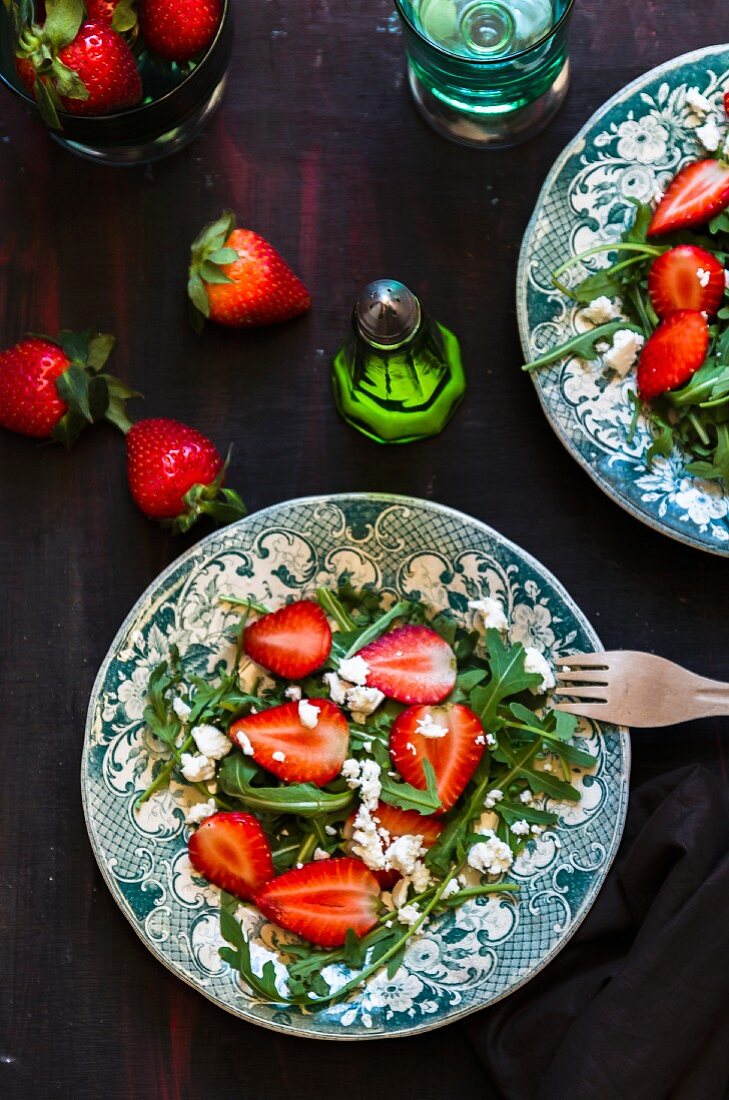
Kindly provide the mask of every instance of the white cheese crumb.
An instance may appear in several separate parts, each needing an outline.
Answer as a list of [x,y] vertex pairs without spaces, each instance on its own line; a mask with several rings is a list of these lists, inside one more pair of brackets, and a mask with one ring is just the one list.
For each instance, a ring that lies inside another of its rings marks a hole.
[[509,869],[513,861],[513,854],[511,848],[492,834],[486,842],[479,842],[470,849],[467,859],[468,864],[477,871],[495,875],[503,873]]
[[528,804],[532,802],[533,798],[531,790],[528,788],[521,792],[520,796],[520,801],[525,804]]
[[286,754],[281,751],[275,751],[272,755],[272,760],[281,763],[285,762],[286,758]]
[[587,305],[582,311],[582,317],[596,325],[600,325],[621,317],[621,311],[608,297],[603,295],[596,298]]
[[186,815],[185,820],[186,824],[192,826],[198,825],[217,812],[217,807],[215,802],[212,798],[205,802],[201,802],[191,806]]
[[446,885],[441,895],[441,899],[445,900],[460,892],[460,885],[457,879],[453,877]]
[[625,377],[633,366],[639,353],[645,342],[644,336],[631,330],[621,329],[614,334],[612,346],[605,352],[603,359],[606,365],[613,370],[621,377]]
[[354,686],[346,691],[346,705],[352,712],[356,712],[358,718],[365,717],[372,714],[381,704],[385,697],[383,692],[376,688],[361,686]]
[[481,746],[486,746],[486,738],[483,733],[478,735],[475,739],[474,744]]
[[346,690],[348,685],[342,682],[342,681],[336,672],[329,672],[324,674],[323,679],[328,688],[331,701],[337,705],[344,705],[346,698]]
[[723,137],[722,132],[713,118],[709,118],[702,126],[696,128],[696,135],[701,143],[708,152],[714,152],[718,149]]
[[544,826],[535,825],[531,825],[531,834],[535,836],[540,836],[544,830]]
[[371,740],[365,740],[367,741],[363,741],[363,747],[366,752],[371,752],[372,750],[372,744],[373,744]]
[[528,822],[522,819],[517,821],[512,824],[510,830],[514,835],[519,836],[529,835],[530,831],[530,827]]
[[399,908],[404,905],[407,899],[410,883],[407,878],[401,878],[396,884],[392,891],[392,900],[395,907]]
[[189,718],[191,714],[191,707],[180,698],[175,696],[172,701],[172,707],[176,715],[182,722],[186,722]]
[[711,272],[701,267],[698,267],[696,273],[697,278],[702,288],[707,287],[711,279]]
[[536,687],[530,688],[531,693],[536,695],[549,690],[555,686],[556,682],[553,669],[542,653],[534,647],[527,647],[525,651],[525,657],[524,668],[527,673],[533,673],[542,676],[541,683]]
[[414,756],[417,755],[417,750],[415,746],[412,742],[408,741],[406,744],[406,749],[410,751]]
[[212,725],[205,724],[194,727],[190,732],[200,753],[213,760],[220,760],[230,752],[233,746],[231,740],[219,729]]
[[497,744],[497,738],[491,733],[486,733],[486,745],[489,747],[495,747]]
[[296,685],[289,685],[284,692],[285,697],[292,701],[299,701],[302,697],[302,690],[300,686]]
[[366,661],[360,656],[356,656],[340,661],[339,666],[339,673],[341,677],[356,685],[365,686],[370,669]]
[[426,849],[422,845],[423,835],[404,835],[394,839],[388,848],[385,856],[388,869],[394,869],[404,876],[411,876],[420,857],[425,854]]
[[319,718],[319,708],[314,704],[307,700],[301,699],[298,704],[298,715],[301,722],[307,729],[312,729],[316,728]]
[[328,824],[324,826],[325,833],[330,836],[336,836],[337,832],[336,828]]
[[503,799],[503,792],[499,789],[494,789],[486,793],[487,794],[484,801],[484,805],[486,809],[493,809],[496,803]]
[[202,754],[196,755],[188,753],[183,753],[181,759],[181,766],[182,773],[185,779],[192,783],[201,782],[214,778],[215,772],[215,762]]
[[386,861],[385,850],[389,842],[389,834],[386,830],[378,828],[378,821],[372,815],[371,809],[363,803],[358,809],[353,825],[352,844],[352,852],[362,860],[368,868],[374,871],[381,871],[386,869]]
[[244,755],[252,757],[254,754],[254,749],[246,733],[242,730],[238,730],[236,734],[236,740]]
[[313,854],[313,861],[319,861],[331,858],[330,857],[328,852],[318,847],[317,847]]
[[411,927],[421,918],[421,913],[417,906],[413,904],[408,904],[398,909],[397,914],[398,921],[403,924]]
[[500,600],[490,597],[486,597],[480,600],[470,601],[468,605],[475,613],[474,620],[476,624],[481,624],[484,630],[495,629],[504,634],[508,631],[509,623],[502,604]]
[[432,739],[437,738],[437,739],[445,737],[449,732],[448,727],[438,723],[433,719],[432,714],[428,711],[424,717],[417,720],[416,725],[416,732],[424,737]]
[[724,272],[725,290],[729,292],[729,268],[726,268]]
[[381,783],[380,779],[381,767],[373,760],[364,760],[360,762],[352,757],[344,762],[341,773],[346,780],[348,785],[352,789],[359,789],[361,801],[370,809],[375,809],[379,800],[381,789]]
[[687,105],[693,113],[702,118],[713,110],[713,105],[709,99],[701,93],[697,87],[688,88],[685,99]]

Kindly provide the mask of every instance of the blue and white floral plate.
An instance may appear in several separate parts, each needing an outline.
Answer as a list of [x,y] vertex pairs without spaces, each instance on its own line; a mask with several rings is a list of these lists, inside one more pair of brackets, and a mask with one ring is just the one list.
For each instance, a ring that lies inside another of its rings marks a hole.
[[[720,107],[722,91],[729,86],[729,45],[709,47],[675,59],[636,79],[601,107],[560,156],[545,182],[522,245],[517,283],[517,309],[522,344],[526,362],[567,339],[580,327],[578,308],[551,285],[551,274],[564,260],[595,245],[618,238],[634,214],[631,196],[649,203],[684,164],[704,154],[695,134],[697,121],[686,104],[687,89],[698,88]],[[687,544],[720,555],[729,555],[729,489],[722,481],[696,478],[686,472],[687,457],[676,450],[669,459],[658,458],[650,471],[644,459],[652,438],[648,424],[642,417],[631,443],[626,440],[633,409],[625,394],[636,386],[633,376],[621,380],[595,362],[587,363],[575,357],[532,374],[545,413],[559,438],[595,481],[617,503],[651,527]],[[604,254],[587,261],[583,275],[609,262]]]
[[[239,618],[218,597],[233,593],[276,604],[348,578],[357,586],[372,585],[381,592],[422,599],[435,608],[450,608],[463,623],[469,621],[468,601],[489,593],[503,600],[512,625],[512,636],[552,657],[601,647],[593,629],[559,583],[529,555],[480,522],[447,508],[404,497],[356,494],[293,501],[268,508],[202,540],[165,571],[139,600],[122,626],[98,674],[89,706],[82,769],[83,800],[91,843],[103,875],[117,903],[143,942],[173,973],[225,1009],[245,1019],[287,1033],[329,1039],[390,1037],[440,1026],[494,1002],[525,983],[557,953],[578,927],[597,895],[619,844],[626,813],[630,751],[627,733],[586,724],[584,735],[597,763],[592,771],[573,776],[583,795],[578,805],[559,805],[560,828],[545,832],[514,866],[512,877],[521,887],[519,895],[481,897],[440,918],[411,944],[400,971],[391,979],[378,974],[353,999],[314,1015],[254,1000],[219,956],[219,891],[194,874],[187,857],[185,815],[192,793],[176,783],[134,812],[134,799],[148,784],[157,747],[142,722],[148,675],[175,642],[203,676],[233,650],[225,635]],[[277,959],[272,946],[280,931],[243,905],[238,913],[253,942],[253,960]]]

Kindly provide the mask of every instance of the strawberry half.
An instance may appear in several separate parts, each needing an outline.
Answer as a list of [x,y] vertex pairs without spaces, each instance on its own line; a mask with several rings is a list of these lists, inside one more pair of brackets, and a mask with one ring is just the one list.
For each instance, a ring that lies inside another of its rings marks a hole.
[[298,680],[313,673],[324,664],[330,654],[332,642],[332,632],[325,614],[319,605],[309,600],[302,600],[290,604],[259,619],[246,628],[244,635],[244,650],[257,663],[277,675],[289,679]]
[[653,333],[643,348],[637,365],[637,379],[639,396],[645,400],[650,400],[687,382],[705,360],[708,349],[710,336],[707,320],[700,312],[688,310],[678,310],[664,319]]
[[428,760],[434,769],[441,806],[437,814],[442,814],[453,806],[476,770],[484,751],[484,729],[476,714],[463,704],[454,704],[443,707],[414,706],[401,713],[393,723],[390,733],[390,753],[394,766],[405,780],[418,789],[425,789],[427,785],[423,761]]
[[250,230],[235,228],[235,215],[228,210],[215,222],[205,227],[192,245],[188,284],[188,293],[194,310],[192,318],[193,325],[199,332],[206,318],[227,327],[238,328],[269,325],[289,320],[307,311],[311,305],[311,298],[305,287],[276,250],[264,239]]
[[726,91],[723,96],[723,100],[724,110],[727,117],[729,117],[729,91]]
[[679,172],[670,185],[654,214],[648,230],[648,236],[654,236],[676,230],[704,224],[729,206],[729,165],[714,159],[706,159],[688,165]]
[[653,262],[648,277],[648,292],[654,308],[659,317],[664,317],[673,311],[685,309],[715,315],[725,295],[725,268],[711,252],[693,245],[681,245],[664,253]]
[[246,747],[246,741],[238,736],[243,734],[253,749],[253,760],[286,782],[309,782],[319,787],[331,781],[339,774],[347,756],[349,741],[349,727],[344,714],[330,700],[314,699],[310,703],[320,711],[317,724],[313,729],[304,725],[299,717],[298,702],[287,703],[239,719],[230,727],[230,736],[235,743]]
[[283,928],[299,935],[310,942],[323,947],[342,946],[349,930],[361,937],[377,924],[380,887],[376,878],[361,861],[349,858],[337,858],[314,862],[289,870],[266,884],[254,896],[254,902],[265,916]]
[[431,628],[421,625],[404,625],[382,636],[360,650],[357,655],[365,660],[368,666],[367,685],[377,688],[390,698],[405,703],[437,703],[443,701],[454,688],[457,674],[456,658],[450,646]]
[[[379,801],[376,809],[372,812],[372,816],[389,835],[392,840],[408,835],[422,836],[422,846],[429,849],[439,838],[445,825],[435,817],[421,814],[415,810],[404,810]],[[401,876],[398,871],[392,870],[372,871],[383,889],[390,889]],[[343,830],[348,853],[353,854],[351,849],[355,818],[357,814],[356,809],[346,821]]]
[[259,821],[251,814],[240,812],[218,812],[205,820],[188,840],[188,850],[190,861],[197,872],[211,883],[244,900],[250,900],[258,889],[275,875],[269,842]]

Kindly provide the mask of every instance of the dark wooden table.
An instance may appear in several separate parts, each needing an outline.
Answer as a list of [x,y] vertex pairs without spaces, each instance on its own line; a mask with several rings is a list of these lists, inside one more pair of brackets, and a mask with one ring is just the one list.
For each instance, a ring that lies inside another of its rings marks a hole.
[[[520,239],[546,172],[560,149],[599,104],[633,77],[676,54],[728,38],[727,0],[577,0],[572,33],[573,86],[565,109],[544,135],[516,150],[480,155],[445,143],[419,123],[406,94],[401,36],[389,0],[238,3],[237,40],[226,103],[206,134],[176,157],[148,168],[117,170],[86,164],[56,147],[5,94],[0,103],[0,344],[5,347],[25,332],[96,326],[118,334],[114,367],[147,394],[143,412],[189,420],[224,446],[236,442],[230,478],[252,510],[300,494],[379,489],[432,498],[480,517],[532,552],[563,581],[599,631],[606,646],[652,649],[711,675],[727,678],[728,563],[678,545],[642,526],[601,495],[554,438],[520,365],[513,285]],[[0,434],[0,663],[2,814],[0,829],[0,1095],[20,1100],[48,1097],[180,1100],[211,1095],[259,1100],[346,1095],[354,1100],[387,1092],[401,1100],[489,1095],[488,1084],[459,1027],[383,1045],[320,1044],[278,1036],[229,1017],[167,973],[138,942],[101,881],[87,841],[77,781],[86,706],[92,680],[120,621],[149,581],[200,533],[176,542],[136,512],[126,490],[122,437],[105,427],[87,434],[69,454],[6,433]],[[441,438],[415,447],[380,449],[337,419],[327,375],[358,287],[375,277],[397,277],[421,292],[432,311],[461,337],[471,388],[459,415]],[[188,243],[202,223],[226,206],[279,247],[313,291],[316,306],[307,318],[272,331],[244,334],[210,331],[201,342],[187,328],[183,295]],[[634,737],[634,781],[698,760],[725,779],[726,722],[714,721]]]

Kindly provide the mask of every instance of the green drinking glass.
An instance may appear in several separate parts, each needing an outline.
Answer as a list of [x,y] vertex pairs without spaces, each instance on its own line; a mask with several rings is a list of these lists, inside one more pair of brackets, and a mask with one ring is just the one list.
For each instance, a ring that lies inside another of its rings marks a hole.
[[574,0],[395,0],[404,28],[410,88],[420,113],[435,130],[455,142],[478,148],[501,148],[521,143],[546,126],[565,98],[569,80],[568,31]]

